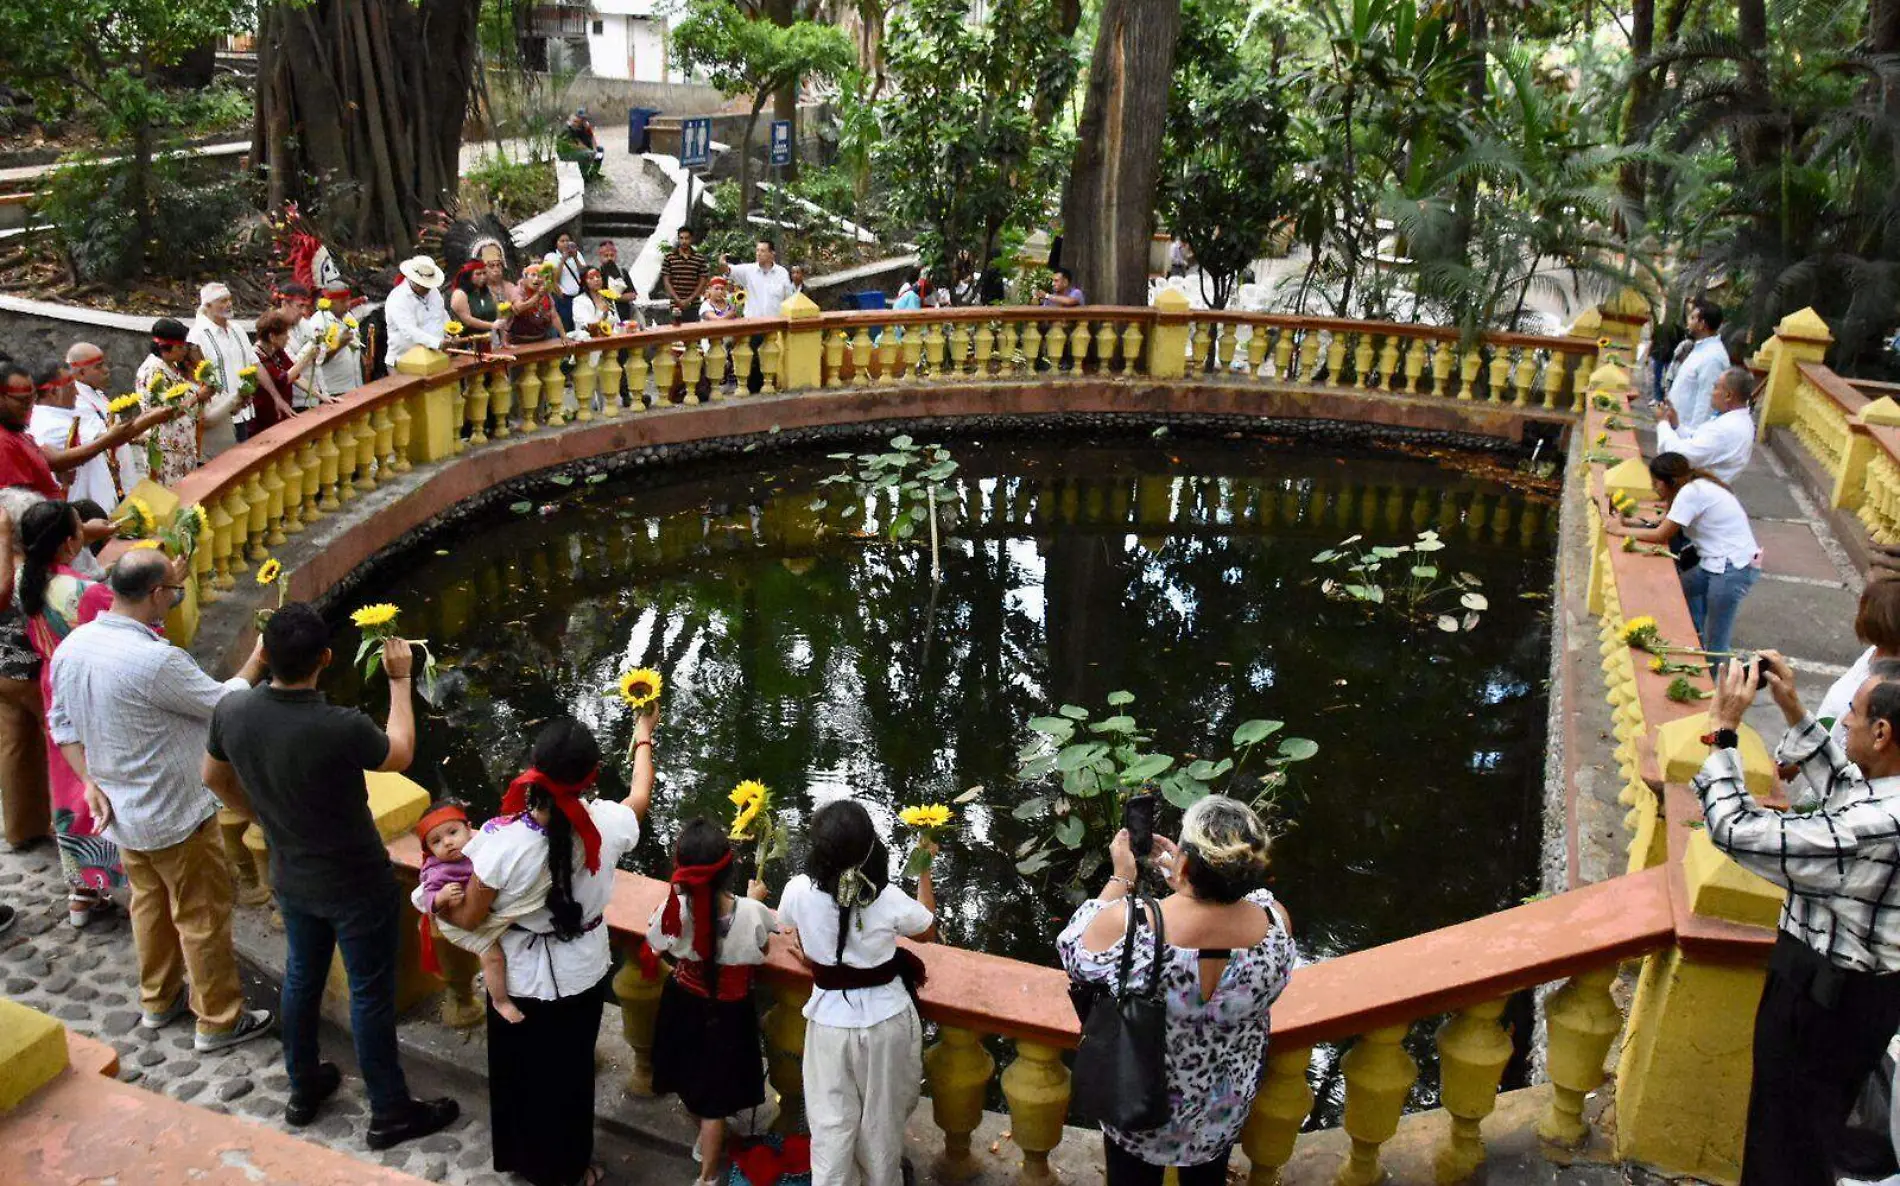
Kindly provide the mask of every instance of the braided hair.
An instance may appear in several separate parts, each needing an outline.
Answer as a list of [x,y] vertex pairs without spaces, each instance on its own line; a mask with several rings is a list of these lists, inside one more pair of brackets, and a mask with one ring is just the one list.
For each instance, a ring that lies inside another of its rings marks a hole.
[[[702,817],[693,819],[684,826],[675,845],[675,866],[704,866],[713,864],[732,852],[726,828]],[[710,921],[714,938],[703,961],[706,983],[716,992],[719,959],[718,912],[720,896],[729,891],[736,867],[736,862],[728,862],[707,885],[706,899],[713,916]]]
[[[546,812],[551,886],[547,901],[553,934],[562,941],[572,941],[582,933],[582,912],[573,890],[576,838],[571,824],[547,791],[537,787],[528,790],[527,801],[530,810]],[[590,730],[572,717],[563,716],[550,719],[537,735],[530,753],[530,764],[556,781],[567,783],[581,781],[600,764],[599,745]]]
[[[870,885],[873,900],[888,883],[888,853],[866,809],[854,800],[842,799],[825,804],[814,813],[809,830],[810,844],[805,871],[815,886],[839,900],[841,883],[849,873],[861,875]],[[838,910],[838,936],[834,964],[842,964],[853,906],[840,903]],[[867,900],[856,905],[869,905]]]

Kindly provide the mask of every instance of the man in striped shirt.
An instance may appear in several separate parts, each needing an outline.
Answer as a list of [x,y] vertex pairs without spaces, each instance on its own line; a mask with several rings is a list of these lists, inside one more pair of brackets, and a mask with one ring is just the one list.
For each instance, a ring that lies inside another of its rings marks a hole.
[[709,265],[693,248],[695,234],[691,226],[681,226],[678,231],[677,245],[663,257],[662,283],[667,292],[674,324],[698,321],[700,304],[709,280]]
[[[1756,1017],[1752,1080],[1740,1186],[1831,1186],[1847,1118],[1862,1086],[1900,1025],[1900,661],[1877,661],[1850,703],[1844,747],[1800,705],[1792,669],[1779,654],[1766,650],[1755,663],[1729,662],[1722,671],[1709,713],[1711,754],[1693,781],[1713,844],[1741,865],[1788,890]],[[1781,812],[1760,805],[1745,789],[1736,731],[1756,692],[1758,671],[1789,726],[1776,750],[1778,763],[1799,765],[1813,787],[1825,789],[1821,804],[1810,813]]]

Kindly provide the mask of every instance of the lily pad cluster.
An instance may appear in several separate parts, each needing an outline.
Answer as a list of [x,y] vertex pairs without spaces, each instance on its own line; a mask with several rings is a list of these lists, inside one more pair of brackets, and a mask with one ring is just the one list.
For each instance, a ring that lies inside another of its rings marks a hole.
[[1421,531],[1411,544],[1368,545],[1358,533],[1315,555],[1312,561],[1339,574],[1322,579],[1321,591],[1331,599],[1361,604],[1371,613],[1383,608],[1410,620],[1434,625],[1443,632],[1457,633],[1474,629],[1489,606],[1477,575],[1461,571],[1447,571],[1434,557],[1447,546],[1435,530]]

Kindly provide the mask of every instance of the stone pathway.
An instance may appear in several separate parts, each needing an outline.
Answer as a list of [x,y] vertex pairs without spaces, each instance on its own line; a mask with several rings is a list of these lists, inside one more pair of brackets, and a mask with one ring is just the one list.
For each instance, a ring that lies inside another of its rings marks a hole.
[[[0,941],[0,988],[7,997],[56,1017],[76,1031],[109,1043],[120,1053],[120,1079],[220,1113],[235,1115],[428,1180],[470,1186],[507,1186],[522,1180],[490,1170],[490,1136],[480,1084],[446,1080],[441,1072],[408,1057],[403,1061],[412,1092],[420,1097],[452,1095],[462,1100],[463,1114],[448,1130],[379,1154],[367,1149],[368,1106],[346,1036],[325,1025],[324,1053],[345,1069],[344,1085],[313,1126],[291,1131],[281,1120],[290,1085],[282,1067],[282,1044],[272,1035],[211,1056],[195,1053],[188,1018],[156,1033],[140,1026],[135,953],[123,910],[78,931],[66,924],[64,886],[52,846],[45,843],[26,853],[0,851],[0,900],[20,911],[17,923]],[[597,1133],[596,1158],[622,1186],[690,1181],[695,1168],[683,1157]],[[275,985],[247,977],[246,992],[251,1007],[276,1007]]]

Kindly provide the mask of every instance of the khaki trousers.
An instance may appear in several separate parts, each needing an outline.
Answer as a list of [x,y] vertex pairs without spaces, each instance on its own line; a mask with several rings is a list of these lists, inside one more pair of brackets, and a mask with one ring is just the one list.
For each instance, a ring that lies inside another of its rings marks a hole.
[[922,1030],[918,1013],[907,1003],[902,1013],[864,1028],[839,1028],[812,1022],[807,1023],[803,1070],[813,1186],[899,1186],[906,1123],[922,1094]]
[[3,811],[5,841],[18,847],[52,834],[52,822],[45,735],[43,727],[44,707],[38,680],[0,679],[0,807]]
[[231,932],[234,886],[213,815],[186,840],[168,848],[145,852],[120,849],[131,892],[130,916],[140,968],[141,1007],[148,1013],[163,1013],[173,1006],[189,975],[191,993],[190,1004],[200,1033],[222,1033],[234,1028],[244,1007]]

